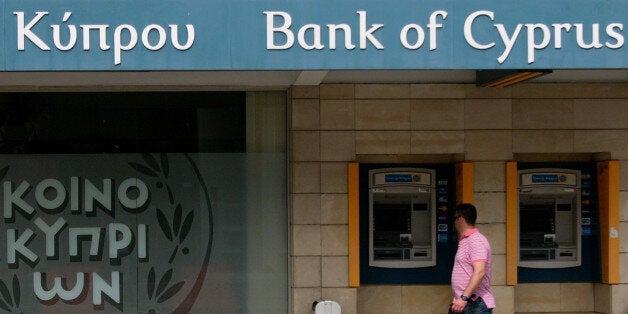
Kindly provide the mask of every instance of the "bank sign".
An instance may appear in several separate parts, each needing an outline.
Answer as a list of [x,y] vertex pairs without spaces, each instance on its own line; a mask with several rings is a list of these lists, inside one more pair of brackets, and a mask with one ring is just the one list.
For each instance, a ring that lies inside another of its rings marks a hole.
[[78,1],[56,0],[3,0],[0,48],[3,71],[172,70],[323,70],[346,69],[598,69],[628,68],[625,25],[628,17],[628,0],[438,0],[283,1],[201,0],[88,0]]

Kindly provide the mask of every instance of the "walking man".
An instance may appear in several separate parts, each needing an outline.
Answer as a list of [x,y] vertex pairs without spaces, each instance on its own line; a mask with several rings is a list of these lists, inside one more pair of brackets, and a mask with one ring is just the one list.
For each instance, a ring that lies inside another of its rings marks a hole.
[[477,211],[474,205],[466,203],[457,206],[455,211],[454,220],[454,224],[459,237],[459,242],[451,277],[453,300],[451,307],[451,312],[456,313],[474,314],[477,313],[492,313],[492,310],[495,306],[495,300],[490,287],[492,264],[491,248],[487,239],[475,226],[477,215]]

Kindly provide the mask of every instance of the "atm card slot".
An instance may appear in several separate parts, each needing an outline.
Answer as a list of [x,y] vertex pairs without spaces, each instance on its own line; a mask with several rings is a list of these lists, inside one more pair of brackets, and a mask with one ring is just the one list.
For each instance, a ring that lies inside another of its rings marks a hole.
[[414,257],[426,257],[428,256],[428,252],[426,251],[418,251],[413,253]]

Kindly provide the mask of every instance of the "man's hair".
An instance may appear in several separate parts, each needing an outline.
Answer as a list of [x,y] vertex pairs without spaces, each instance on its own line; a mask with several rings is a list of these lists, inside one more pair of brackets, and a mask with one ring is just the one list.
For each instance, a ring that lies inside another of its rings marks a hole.
[[468,224],[474,226],[477,218],[477,211],[475,206],[469,203],[463,203],[456,206],[456,210],[455,211],[456,213],[464,218]]

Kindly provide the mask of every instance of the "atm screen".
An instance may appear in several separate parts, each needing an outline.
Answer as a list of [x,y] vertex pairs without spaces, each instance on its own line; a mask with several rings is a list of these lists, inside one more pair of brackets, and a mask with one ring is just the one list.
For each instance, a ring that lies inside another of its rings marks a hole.
[[379,232],[388,232],[411,233],[411,209],[409,204],[390,204],[374,203],[373,206],[374,231]]
[[528,204],[526,205],[522,204],[520,208],[520,229],[521,233],[543,233],[547,234],[554,233],[554,222],[555,218],[554,209],[554,204],[536,204],[532,205]]

